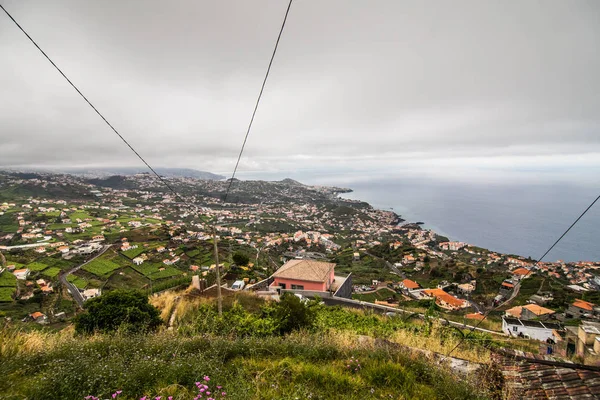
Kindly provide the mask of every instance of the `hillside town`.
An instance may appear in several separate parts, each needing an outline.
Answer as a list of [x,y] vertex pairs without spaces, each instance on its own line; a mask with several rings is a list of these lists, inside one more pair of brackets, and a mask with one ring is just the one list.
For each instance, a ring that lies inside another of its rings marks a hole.
[[[446,238],[418,224],[407,222],[393,212],[375,209],[366,203],[340,197],[349,189],[309,186],[290,180],[277,182],[235,181],[232,192],[238,201],[225,203],[220,200],[228,182],[169,177],[171,183],[184,193],[185,202],[164,190],[147,174],[94,179],[58,174],[25,174],[5,172],[0,175],[0,249],[5,259],[0,270],[0,317],[45,325],[59,323],[76,314],[86,301],[113,289],[132,288],[154,293],[203,281],[203,287],[214,284],[216,269],[223,273],[224,287],[235,290],[251,290],[271,298],[288,289],[302,295],[346,299],[394,310],[420,310],[434,305],[443,317],[464,325],[475,324],[486,316],[489,330],[512,337],[539,341],[541,352],[581,357],[595,361],[600,354],[600,261],[540,262],[519,256],[503,254]],[[219,246],[218,267],[212,247],[215,233]]]

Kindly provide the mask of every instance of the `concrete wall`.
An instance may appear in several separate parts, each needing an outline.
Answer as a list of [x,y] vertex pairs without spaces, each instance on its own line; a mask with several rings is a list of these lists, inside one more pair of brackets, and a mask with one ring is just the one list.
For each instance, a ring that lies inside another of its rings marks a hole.
[[306,297],[313,298],[317,296],[321,298],[321,299],[328,298],[332,297],[332,293],[324,291],[301,290],[282,289],[280,291],[281,294],[288,292],[289,293],[295,293],[300,294]]
[[338,289],[335,293],[335,296],[344,298],[351,299],[352,295],[352,274],[350,273],[344,282]]

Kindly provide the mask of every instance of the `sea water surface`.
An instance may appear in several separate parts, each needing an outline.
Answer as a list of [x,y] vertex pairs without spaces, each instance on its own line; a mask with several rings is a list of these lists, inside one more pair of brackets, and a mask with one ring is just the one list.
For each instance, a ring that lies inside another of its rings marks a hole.
[[[533,180],[519,183],[511,182],[454,180],[418,177],[413,174],[401,177],[374,174],[365,179],[365,174],[357,175],[328,172],[303,173],[292,171],[266,173],[240,173],[242,179],[278,180],[289,177],[303,183],[343,187],[352,189],[353,193],[343,193],[342,197],[365,201],[377,208],[392,210],[409,222],[424,222],[424,227],[455,240],[501,252],[539,259],[547,250],[599,194],[600,188],[593,184],[552,183]],[[548,261],[564,260],[569,261],[600,261],[600,200],[556,246],[543,260]]]
[[[343,185],[355,190],[341,197],[363,200],[378,208],[392,209],[409,222],[423,221],[424,226],[450,238],[504,253],[516,254],[537,259],[548,249],[598,195],[597,188],[575,185],[483,183],[463,183],[428,180],[397,179],[391,180],[378,180],[350,182]],[[600,261],[600,204],[599,200],[543,260],[550,261],[561,259],[567,261],[589,260]]]

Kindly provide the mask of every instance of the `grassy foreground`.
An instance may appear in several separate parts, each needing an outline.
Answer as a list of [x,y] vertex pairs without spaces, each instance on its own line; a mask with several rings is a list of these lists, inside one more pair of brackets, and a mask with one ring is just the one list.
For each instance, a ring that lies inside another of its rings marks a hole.
[[[179,399],[193,399],[199,393],[195,383],[209,375],[212,384],[222,386],[219,390],[227,393],[226,398],[237,399],[474,399],[486,398],[480,385],[473,384],[479,378],[462,379],[430,361],[390,342],[369,340],[356,334],[355,328],[362,326],[365,334],[373,331],[380,336],[386,334],[379,325],[382,318],[339,310],[320,310],[316,329],[284,335],[239,335],[230,329],[226,335],[206,328],[207,321],[214,321],[215,316],[211,314],[212,303],[200,300],[179,303],[176,307],[167,297],[156,301],[165,303],[163,319],[170,314],[167,309],[183,313],[177,316],[180,326],[172,331],[164,330],[153,334],[141,335],[112,334],[83,337],[75,335],[72,326],[58,333],[42,332],[23,332],[11,327],[0,330],[0,399],[82,399],[90,394],[107,400],[116,390],[122,390],[119,399],[139,399],[145,396]],[[227,318],[240,318],[239,301],[230,299],[220,326],[225,327],[232,324]],[[410,336],[425,338],[419,331],[399,330],[392,327],[389,332],[390,337]],[[334,324],[338,328],[322,329],[321,323]],[[248,323],[250,316],[243,314],[244,324]],[[257,304],[246,304],[245,309],[252,309]]]

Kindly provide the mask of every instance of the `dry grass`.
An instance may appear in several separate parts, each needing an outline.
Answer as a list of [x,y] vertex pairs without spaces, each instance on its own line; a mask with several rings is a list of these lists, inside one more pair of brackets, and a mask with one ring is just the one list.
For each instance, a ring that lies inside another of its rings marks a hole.
[[178,297],[181,295],[176,292],[168,291],[162,293],[158,295],[151,296],[149,300],[150,303],[161,311],[161,318],[166,322],[168,322]]
[[[459,343],[460,339],[456,337],[451,337],[441,340],[441,326],[434,325],[431,334],[427,336],[416,335],[406,330],[400,330],[395,332],[390,339],[393,342],[406,346],[420,349],[446,355]],[[452,357],[459,358],[479,363],[488,363],[490,359],[490,351],[482,347],[460,346],[452,353]]]
[[4,329],[0,330],[0,358],[2,358],[27,353],[40,351],[46,349],[53,348],[57,345],[73,339],[74,331],[74,327],[70,326],[57,333],[38,331],[34,331],[26,332],[22,330],[8,329]]

